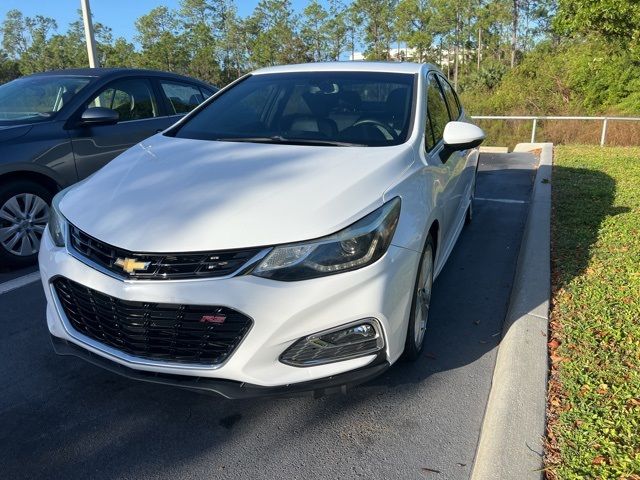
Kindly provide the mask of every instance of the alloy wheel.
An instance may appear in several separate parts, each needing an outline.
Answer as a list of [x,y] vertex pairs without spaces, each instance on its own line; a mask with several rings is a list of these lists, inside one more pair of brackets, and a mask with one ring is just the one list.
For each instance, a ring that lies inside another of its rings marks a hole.
[[413,316],[415,324],[414,329],[414,341],[417,348],[421,347],[424,337],[428,320],[429,311],[433,281],[433,252],[430,245],[424,252],[421,266],[420,277],[417,283],[417,286],[414,316]]
[[49,217],[49,207],[46,201],[36,194],[28,193],[20,193],[9,198],[0,208],[0,243],[7,252],[22,257],[33,255],[38,252],[41,239]]

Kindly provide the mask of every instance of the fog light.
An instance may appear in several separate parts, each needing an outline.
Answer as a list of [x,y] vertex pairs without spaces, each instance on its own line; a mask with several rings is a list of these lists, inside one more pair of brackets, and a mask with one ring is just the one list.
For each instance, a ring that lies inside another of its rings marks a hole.
[[384,340],[381,327],[377,319],[373,318],[366,318],[353,323],[321,332],[299,339],[280,356],[280,361],[286,364],[300,367],[318,365],[340,361],[368,355],[378,352],[384,348]]

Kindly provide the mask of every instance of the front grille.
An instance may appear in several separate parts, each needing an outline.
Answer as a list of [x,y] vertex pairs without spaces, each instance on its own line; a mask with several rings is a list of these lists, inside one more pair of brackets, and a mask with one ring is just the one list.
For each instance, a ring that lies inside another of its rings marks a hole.
[[217,306],[186,305],[122,300],[94,290],[62,277],[58,277],[53,282],[58,298],[68,320],[75,330],[94,340],[134,356],[155,360],[182,363],[214,365],[222,362],[229,357],[253,324],[250,318],[230,308]]
[[[94,238],[72,225],[70,225],[70,246],[83,257],[123,278],[132,279],[161,280],[218,277],[229,275],[235,272],[260,252],[261,248],[251,248],[210,252],[181,253],[169,254],[137,253],[112,246]],[[128,272],[116,262],[121,263],[130,258],[143,268]]]

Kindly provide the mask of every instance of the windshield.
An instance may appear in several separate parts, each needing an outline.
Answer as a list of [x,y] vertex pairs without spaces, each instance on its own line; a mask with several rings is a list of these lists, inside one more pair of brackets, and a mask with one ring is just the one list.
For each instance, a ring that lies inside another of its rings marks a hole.
[[89,77],[56,76],[41,76],[20,78],[0,86],[0,124],[15,123],[31,123],[50,119],[84,87],[91,81]]
[[413,110],[413,94],[414,76],[410,74],[365,72],[297,72],[253,75],[228,90],[170,134],[182,138],[209,140],[304,144],[336,146],[385,146],[403,143],[408,138]]

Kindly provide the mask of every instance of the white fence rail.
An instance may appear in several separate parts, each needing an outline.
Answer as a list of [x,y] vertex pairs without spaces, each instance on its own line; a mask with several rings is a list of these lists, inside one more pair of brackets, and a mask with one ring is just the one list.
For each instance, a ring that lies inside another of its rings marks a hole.
[[535,143],[537,124],[538,120],[558,120],[601,121],[602,123],[600,146],[604,146],[606,142],[606,138],[608,122],[613,121],[636,121],[640,122],[640,117],[620,117],[598,116],[471,116],[471,118],[479,120],[523,120],[532,121],[531,143]]

